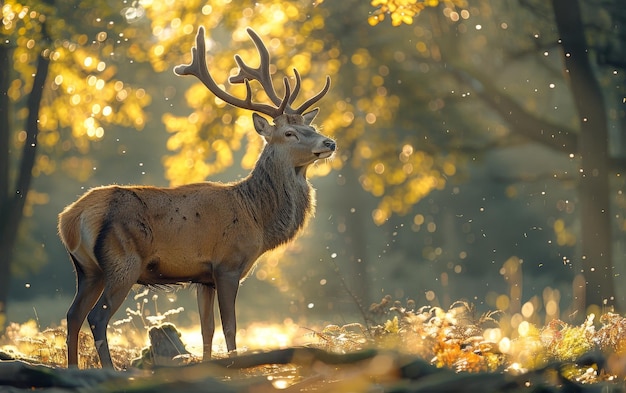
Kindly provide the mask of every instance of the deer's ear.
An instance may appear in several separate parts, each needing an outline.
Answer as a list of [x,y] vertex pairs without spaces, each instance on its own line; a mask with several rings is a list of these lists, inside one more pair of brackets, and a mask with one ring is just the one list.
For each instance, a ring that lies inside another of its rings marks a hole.
[[303,113],[304,122],[306,125],[310,125],[318,113],[319,112],[319,108],[316,108],[312,110],[304,114]]
[[253,122],[255,130],[261,135],[266,138],[269,138],[271,135],[272,126],[269,123],[265,118],[255,113],[251,114],[253,118]]

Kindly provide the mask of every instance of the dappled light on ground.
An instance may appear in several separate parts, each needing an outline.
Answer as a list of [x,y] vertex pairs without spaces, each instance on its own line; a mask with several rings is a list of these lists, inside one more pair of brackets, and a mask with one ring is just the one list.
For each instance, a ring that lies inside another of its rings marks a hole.
[[[415,362],[454,374],[473,373],[515,376],[543,374],[545,370],[558,374],[557,380],[566,379],[578,384],[607,383],[614,384],[626,378],[626,318],[616,314],[606,313],[598,317],[590,313],[582,323],[574,325],[555,318],[543,326],[523,320],[513,330],[509,322],[514,319],[502,311],[478,313],[470,303],[456,302],[448,310],[428,306],[417,308],[413,300],[403,303],[388,296],[371,306],[367,313],[368,323],[355,322],[341,326],[331,325],[318,329],[299,326],[290,320],[279,323],[253,323],[240,330],[238,336],[239,355],[245,356],[276,349],[303,348],[322,352],[306,352],[308,357],[341,356],[340,361],[353,366],[367,357],[368,363],[355,368],[332,365],[337,359],[312,362],[318,366],[302,366],[303,355],[290,355],[292,360],[280,360],[281,364],[274,364],[271,356],[253,367],[245,366],[236,372],[231,371],[219,377],[227,382],[266,380],[276,391],[308,381],[316,386],[332,383],[336,387],[346,383],[364,392],[373,381],[396,381],[401,370],[405,374],[407,365]],[[61,367],[66,365],[65,327],[39,329],[35,321],[22,324],[10,324],[0,342],[2,358],[20,359],[32,363]],[[142,347],[148,346],[146,328],[138,329],[128,322],[109,329],[112,356],[116,367],[133,370],[132,360],[142,355]],[[178,329],[177,333],[189,352],[181,357],[180,365],[200,363],[201,343],[198,325]],[[80,368],[98,368],[99,364],[90,332],[82,331],[80,338]],[[217,359],[232,361],[225,352],[225,346],[218,330],[214,347]],[[350,354],[357,354],[353,361]]]

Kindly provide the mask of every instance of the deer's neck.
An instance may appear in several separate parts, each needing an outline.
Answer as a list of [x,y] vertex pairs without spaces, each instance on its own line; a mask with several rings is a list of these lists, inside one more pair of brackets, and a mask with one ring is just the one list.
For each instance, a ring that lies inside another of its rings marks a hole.
[[264,239],[265,249],[269,250],[289,241],[302,229],[314,209],[314,191],[306,178],[306,167],[296,168],[285,165],[285,159],[279,156],[279,153],[270,148],[266,148],[260,157],[253,171],[240,185],[241,194],[254,217],[264,230]]

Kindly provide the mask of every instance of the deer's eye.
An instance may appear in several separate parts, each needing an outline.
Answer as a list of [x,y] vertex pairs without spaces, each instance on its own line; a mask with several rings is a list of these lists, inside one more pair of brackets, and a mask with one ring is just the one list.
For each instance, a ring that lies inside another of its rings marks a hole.
[[295,137],[296,135],[294,131],[293,131],[290,130],[285,132],[285,137]]

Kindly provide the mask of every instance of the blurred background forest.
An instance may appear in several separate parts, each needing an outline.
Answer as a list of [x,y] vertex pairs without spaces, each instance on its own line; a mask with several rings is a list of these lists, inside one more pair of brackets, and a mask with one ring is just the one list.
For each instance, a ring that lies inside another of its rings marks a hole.
[[[319,129],[337,140],[339,149],[334,159],[316,166],[311,180],[317,190],[317,213],[302,236],[292,244],[263,258],[239,292],[238,314],[243,327],[249,321],[295,321],[306,326],[361,321],[361,310],[385,296],[445,307],[463,298],[482,310],[505,310],[513,325],[524,319],[539,321],[585,315],[589,304],[626,307],[626,291],[622,282],[626,269],[626,200],[623,195],[626,148],[626,8],[617,0],[555,1],[533,0],[355,0],[234,2],[229,0],[2,1],[0,56],[0,325],[35,318],[44,326],[60,324],[75,291],[75,277],[56,232],[56,215],[90,187],[115,183],[166,186],[206,180],[232,181],[248,175],[263,144],[251,127],[251,114],[225,105],[194,79],[174,76],[172,67],[190,61],[190,50],[198,25],[207,27],[209,64],[219,84],[237,68],[232,56],[238,52],[247,63],[255,63],[257,54],[244,29],[251,25],[267,43],[276,67],[274,78],[291,77],[295,66],[303,76],[303,97],[317,93],[327,74],[334,80],[329,94],[320,102]],[[165,309],[184,306],[189,323],[197,322],[194,293],[183,290],[169,293],[156,292]],[[241,86],[226,86],[229,91],[244,96]]]

